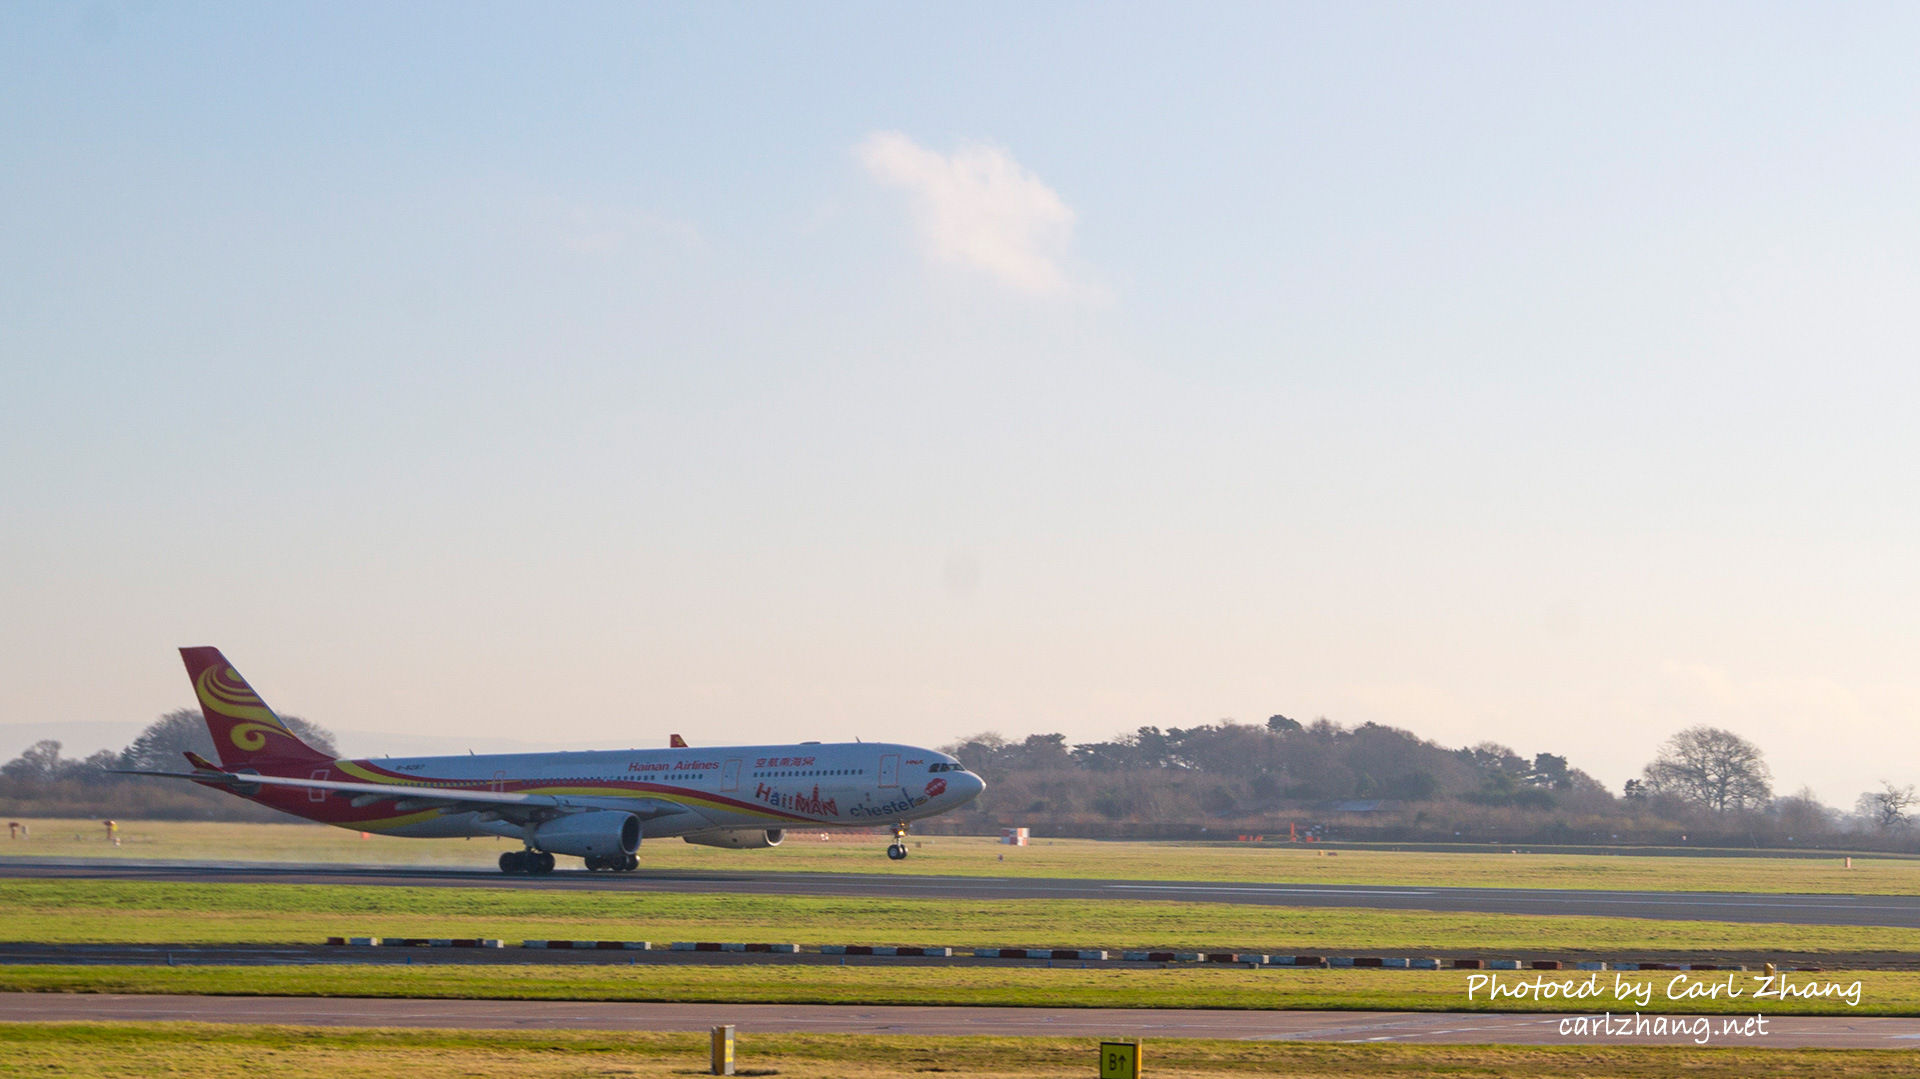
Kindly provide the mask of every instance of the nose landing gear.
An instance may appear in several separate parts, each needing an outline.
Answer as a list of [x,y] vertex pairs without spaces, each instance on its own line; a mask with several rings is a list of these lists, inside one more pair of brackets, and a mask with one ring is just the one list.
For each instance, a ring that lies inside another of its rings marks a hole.
[[894,825],[894,842],[887,850],[887,856],[892,860],[904,860],[908,855],[908,849],[905,842],[908,834],[908,826],[904,821]]

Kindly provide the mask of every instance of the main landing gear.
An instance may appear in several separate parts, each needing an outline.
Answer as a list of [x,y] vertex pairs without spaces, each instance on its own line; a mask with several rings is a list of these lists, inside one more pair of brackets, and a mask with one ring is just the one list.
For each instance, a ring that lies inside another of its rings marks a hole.
[[503,873],[513,875],[543,875],[553,873],[555,866],[555,857],[550,853],[530,850],[505,852],[500,856],[499,867]]
[[[530,850],[505,852],[499,856],[499,866],[502,873],[513,875],[544,875],[552,873],[557,865],[553,853]],[[639,867],[638,855],[629,853],[604,856],[589,856],[584,859],[586,868],[591,871],[631,872]]]
[[894,825],[894,842],[887,850],[887,856],[892,860],[904,860],[908,855],[908,849],[906,845],[906,839],[908,832],[908,826],[904,821]]

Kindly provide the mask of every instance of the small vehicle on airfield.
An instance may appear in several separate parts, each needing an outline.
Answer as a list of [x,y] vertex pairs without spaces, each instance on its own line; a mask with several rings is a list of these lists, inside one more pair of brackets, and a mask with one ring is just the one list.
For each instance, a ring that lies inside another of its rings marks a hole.
[[903,744],[805,742],[787,745],[689,747],[676,735],[669,749],[479,755],[347,760],[320,753],[296,737],[215,647],[180,649],[220,762],[187,753],[192,772],[129,771],[125,773],[191,780],[303,818],[352,830],[419,838],[500,836],[523,841],[523,849],[502,854],[499,869],[508,874],[551,874],[558,856],[580,857],[589,871],[634,871],[642,840],[678,837],[690,843],[737,849],[778,847],[787,829],[893,826],[889,859],[905,859],[909,824],[963,805],[984,791],[984,782],[948,754]]

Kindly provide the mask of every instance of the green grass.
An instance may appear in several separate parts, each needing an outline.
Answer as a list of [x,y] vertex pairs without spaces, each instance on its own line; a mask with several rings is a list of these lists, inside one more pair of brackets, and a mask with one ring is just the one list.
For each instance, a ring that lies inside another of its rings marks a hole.
[[[747,870],[1308,883],[1863,894],[1920,894],[1920,858],[1861,857],[1848,869],[1841,858],[1687,857],[1321,849],[1303,845],[1257,846],[1038,839],[1028,848],[1008,848],[983,837],[916,838],[912,857],[896,864],[883,857],[886,836],[792,831],[782,848],[733,852],[662,839],[642,845],[643,866],[671,870]],[[122,821],[120,848],[108,844],[101,824],[93,821],[30,821],[32,839],[0,843],[0,856],[428,865],[490,867],[511,844],[501,840],[414,840],[375,836],[315,825]]]
[[[879,966],[697,965],[600,966],[387,964],[238,967],[0,966],[0,991],[80,993],[745,1003],[800,1003],[873,1005],[1402,1011],[1614,1012],[1903,1016],[1920,1014],[1920,972],[1856,972],[1794,976],[1797,982],[1862,983],[1857,1008],[1835,999],[1753,1001],[1756,975],[1688,974],[1698,984],[1731,979],[1745,994],[1739,998],[1667,1000],[1666,989],[1678,975],[1666,972],[1622,973],[1623,982],[1652,985],[1647,1004],[1613,996],[1614,974],[1598,974],[1605,998],[1489,1001],[1483,993],[1469,999],[1470,974],[1454,971],[1265,970],[1209,968],[1122,969],[955,967],[934,971]],[[1583,982],[1589,975],[1527,975],[1526,979]],[[1513,984],[1522,974],[1503,971],[1502,983]]]
[[[699,1034],[413,1030],[173,1024],[0,1024],[0,1073],[82,1079],[184,1075],[216,1079],[307,1079],[318,1074],[393,1079],[459,1075],[487,1079],[554,1079],[583,1076],[662,1077],[705,1073],[705,1039]],[[1475,1077],[1633,1079],[1743,1079],[1761,1075],[1795,1079],[1883,1079],[1911,1074],[1912,1053],[1890,1051],[1656,1047],[1586,1047],[1386,1046],[1149,1039],[1146,1074],[1158,1077],[1262,1076],[1308,1079]],[[1094,1074],[1095,1039],[746,1034],[737,1042],[740,1074],[812,1079],[858,1075],[868,1079],[920,1079],[932,1071],[979,1077],[1082,1077]]]
[[1920,930],[1560,916],[1533,916],[1119,900],[1109,902],[813,897],[341,885],[211,884],[110,881],[4,881],[0,883],[0,939],[60,943],[319,943],[329,936],[481,936],[508,939],[772,940],[804,944],[836,943],[1244,950],[1283,953],[1500,954],[1655,958],[1662,955],[1815,955],[1920,951]]

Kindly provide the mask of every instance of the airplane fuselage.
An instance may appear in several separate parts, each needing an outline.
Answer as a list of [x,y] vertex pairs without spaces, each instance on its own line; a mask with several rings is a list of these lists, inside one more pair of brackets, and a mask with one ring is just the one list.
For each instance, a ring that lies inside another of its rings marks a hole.
[[558,855],[582,857],[588,870],[633,871],[642,839],[681,836],[694,843],[742,849],[776,846],[787,828],[886,826],[894,832],[888,858],[904,859],[909,822],[956,808],[983,792],[984,782],[946,754],[909,745],[873,742],[688,748],[676,734],[668,749],[337,760],[305,743],[275,714],[216,647],[181,648],[219,762],[185,751],[191,772],[127,770],[131,773],[201,783],[303,818],[355,830],[422,839],[490,835],[520,839],[526,849],[502,852],[499,868],[507,874],[551,874]]
[[393,786],[394,796],[319,789],[259,788],[255,800],[301,817],[350,829],[420,838],[523,834],[523,825],[486,808],[406,805],[405,788],[411,785],[551,796],[569,807],[618,810],[667,803],[680,811],[641,813],[642,836],[652,838],[754,828],[882,827],[943,813],[975,797],[983,784],[949,755],[919,747],[882,743],[808,744],[340,760],[306,769],[295,778]]

